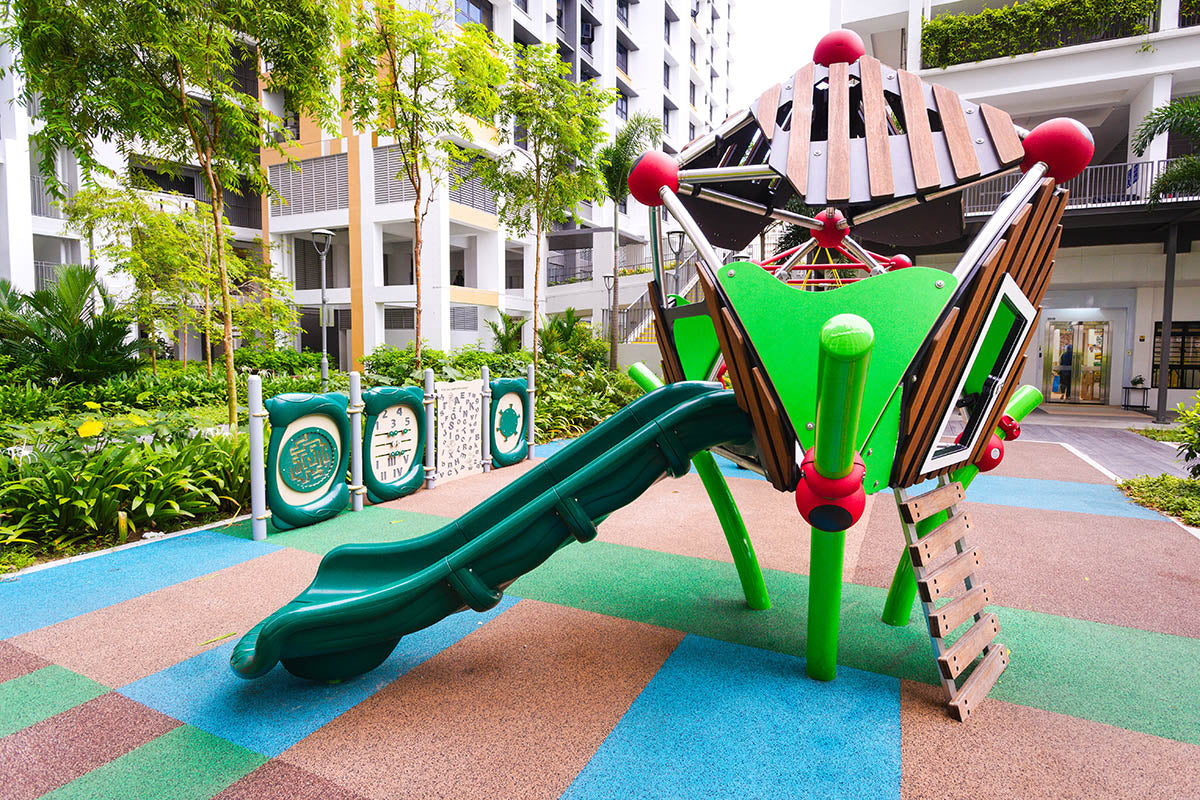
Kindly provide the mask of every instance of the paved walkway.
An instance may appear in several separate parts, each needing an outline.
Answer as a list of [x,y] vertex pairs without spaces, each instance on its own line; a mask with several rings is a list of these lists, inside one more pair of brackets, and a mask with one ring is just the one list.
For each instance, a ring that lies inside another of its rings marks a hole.
[[502,603],[487,613],[461,612],[402,641],[379,669],[333,687],[306,683],[278,668],[256,682],[241,681],[227,667],[236,638],[307,585],[322,555],[341,543],[406,539],[432,530],[528,470],[528,463],[441,485],[393,503],[252,543],[246,523],[184,535],[0,581],[0,795],[9,800],[42,798],[368,800],[402,798],[842,798],[1195,798],[1200,776],[1200,622],[1194,610],[1200,542],[1171,521],[1125,500],[1104,473],[1060,446],[1021,439],[1008,446],[1004,464],[973,484],[966,503],[1012,665],[971,723],[948,719],[919,610],[904,629],[879,623],[881,604],[902,543],[894,504],[887,492],[872,496],[864,519],[847,534],[838,677],[825,684],[804,677],[808,540],[790,497],[732,467],[727,473],[765,569],[772,610],[747,610],[722,537],[697,475],[663,481],[603,522],[597,542],[569,545],[509,588]]

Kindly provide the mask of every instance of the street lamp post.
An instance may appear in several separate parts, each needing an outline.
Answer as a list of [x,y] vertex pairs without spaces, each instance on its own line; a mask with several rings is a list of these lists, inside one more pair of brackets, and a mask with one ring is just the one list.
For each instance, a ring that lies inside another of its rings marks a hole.
[[605,285],[610,317],[609,322],[610,327],[608,332],[610,339],[614,336],[614,332],[619,330],[615,327],[617,323],[616,318],[617,311],[612,302],[612,289],[614,282],[614,275],[604,275],[603,280]]
[[[679,261],[684,245],[685,235],[682,230],[674,230],[667,233],[668,243],[672,251],[674,259],[673,273],[675,278],[676,285],[678,282],[678,275]],[[668,299],[668,304],[673,306],[674,302]]]
[[320,367],[322,392],[326,392],[328,388],[328,379],[329,369],[327,351],[327,291],[326,258],[331,246],[334,233],[327,229],[317,229],[312,231],[313,245],[320,257],[320,282],[321,294],[319,318],[319,323],[321,331],[321,351],[322,355]]

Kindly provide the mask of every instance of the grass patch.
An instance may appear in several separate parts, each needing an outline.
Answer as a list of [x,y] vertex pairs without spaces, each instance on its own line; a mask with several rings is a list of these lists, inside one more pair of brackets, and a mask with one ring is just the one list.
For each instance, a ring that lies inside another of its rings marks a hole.
[[1129,428],[1130,431],[1146,438],[1162,442],[1181,442],[1184,438],[1184,430],[1180,427],[1173,427],[1171,428]]
[[1200,526],[1200,480],[1180,478],[1164,474],[1155,477],[1141,476],[1123,482],[1117,485],[1126,495],[1139,504],[1181,519],[1186,524],[1193,526]]

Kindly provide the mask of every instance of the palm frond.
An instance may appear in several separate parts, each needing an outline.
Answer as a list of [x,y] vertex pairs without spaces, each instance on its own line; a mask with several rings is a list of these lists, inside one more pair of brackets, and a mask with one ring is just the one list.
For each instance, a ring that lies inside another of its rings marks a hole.
[[1169,131],[1200,142],[1200,96],[1175,99],[1168,104],[1154,109],[1145,117],[1138,127],[1133,140],[1133,150],[1141,157],[1155,138]]
[[1172,197],[1192,197],[1200,195],[1200,155],[1187,155],[1169,163],[1152,183],[1149,193],[1149,204],[1152,206]]

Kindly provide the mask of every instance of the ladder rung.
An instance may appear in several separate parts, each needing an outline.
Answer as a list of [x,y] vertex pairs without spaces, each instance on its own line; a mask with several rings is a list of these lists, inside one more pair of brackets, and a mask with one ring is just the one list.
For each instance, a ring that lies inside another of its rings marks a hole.
[[1009,663],[1007,648],[1001,644],[996,644],[965,682],[949,705],[953,718],[964,722],[981,704]]
[[930,635],[941,639],[957,628],[965,621],[981,611],[991,602],[990,585],[985,584],[974,588],[970,591],[932,612],[929,617]]
[[967,513],[962,513],[954,516],[938,527],[908,547],[913,565],[925,567],[938,555],[953,545],[972,528]]
[[938,658],[939,667],[943,676],[948,679],[954,679],[966,669],[980,652],[993,640],[1001,629],[996,614],[988,613],[981,618]]
[[919,591],[923,602],[933,602],[938,598],[951,595],[955,587],[981,565],[979,550],[974,548],[953,558],[917,582]]
[[963,500],[964,492],[961,483],[955,482],[937,488],[901,503],[899,507],[902,515],[907,523],[912,524],[938,513]]

